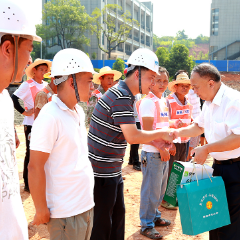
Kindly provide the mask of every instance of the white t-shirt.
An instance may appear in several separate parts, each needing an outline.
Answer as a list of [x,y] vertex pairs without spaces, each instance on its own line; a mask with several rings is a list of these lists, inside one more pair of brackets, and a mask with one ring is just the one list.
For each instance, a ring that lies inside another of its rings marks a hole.
[[[140,114],[142,118],[145,117],[155,117],[155,111],[156,109],[155,104],[152,100],[148,98],[144,98],[141,103],[139,109]],[[142,150],[147,151],[145,152],[150,152],[159,153],[159,150],[153,146],[151,145],[143,144],[142,146]],[[163,103],[164,105],[166,102],[165,98],[162,97],[159,101],[160,107]]]
[[[17,97],[23,100],[27,108],[30,109],[34,108],[34,101],[32,97],[31,91],[28,83],[27,82],[23,82],[20,86],[14,93]],[[34,114],[30,116],[25,116],[23,121],[23,125],[27,125],[32,126],[32,125],[34,121]],[[44,81],[40,84],[33,80],[32,78],[33,82],[39,91],[43,89],[43,88],[47,86],[47,82]]]
[[20,190],[18,173],[17,162],[15,155],[16,148],[15,147],[14,119],[14,110],[12,101],[6,89],[0,94],[0,240],[28,240],[28,227],[20,195]]
[[135,95],[135,100],[133,105],[134,109],[134,115],[136,123],[137,122],[141,122],[139,120],[138,113],[136,107],[137,100],[138,102],[141,98],[141,94],[140,93]]
[[77,215],[90,210],[94,205],[93,195],[94,181],[94,177],[92,167],[88,157],[87,134],[85,126],[85,115],[83,109],[78,105],[75,106],[76,111],[73,111],[66,106],[56,95],[54,95],[51,102],[47,103],[40,112],[33,125],[31,134],[30,149],[32,150],[50,153],[50,155],[45,165],[46,183],[46,195],[47,205],[50,210],[51,218],[65,218]]

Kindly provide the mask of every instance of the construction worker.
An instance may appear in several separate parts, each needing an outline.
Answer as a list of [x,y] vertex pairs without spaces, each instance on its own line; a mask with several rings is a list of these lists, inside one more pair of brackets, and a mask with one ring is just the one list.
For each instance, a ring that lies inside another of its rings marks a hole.
[[92,82],[94,70],[90,59],[84,52],[74,49],[65,49],[58,52],[53,60],[51,77],[55,77],[54,84],[57,85],[57,95],[52,95],[52,101],[45,105],[34,122],[32,130],[30,146],[29,181],[31,194],[35,205],[36,211],[33,224],[38,225],[44,223],[48,223],[48,228],[50,235],[50,239],[88,240],[90,238],[93,221],[93,210],[94,204],[93,197],[94,177],[92,168],[88,157],[87,136],[85,125],[85,115],[83,110],[77,103],[81,101],[86,103],[89,98],[89,92],[94,89]]
[[46,103],[50,102],[52,100],[52,96],[55,94],[57,94],[57,87],[54,83],[54,78],[52,78],[50,77],[51,73],[52,72],[49,72],[44,75],[44,78],[49,78],[51,79],[51,81],[47,86],[37,93],[35,98],[34,105],[34,115],[35,119],[36,119],[40,111]]
[[108,89],[114,85],[113,82],[117,81],[121,78],[122,74],[121,72],[114,70],[113,71],[110,67],[106,66],[106,67],[101,68],[98,74],[95,74],[93,77],[93,81],[95,84],[99,84],[99,87],[93,91],[87,105],[88,106],[87,115],[88,123],[90,123],[91,116],[97,102],[103,95]]
[[[24,166],[23,177],[25,185],[24,190],[29,192],[28,175],[28,171],[29,155],[30,151],[29,149],[30,139],[30,135],[32,127],[34,120],[34,103],[36,94],[46,86],[47,82],[43,81],[44,74],[50,71],[51,61],[40,59],[36,59],[33,63],[28,66],[25,71],[29,79],[21,84],[19,88],[13,93],[12,98],[14,106],[17,111],[25,116],[23,122],[25,135],[26,145],[26,152],[24,162]],[[24,101],[24,108],[19,104],[19,99]]]
[[144,94],[148,94],[151,85],[155,84],[155,77],[158,72],[159,66],[157,56],[152,51],[143,48],[133,52],[128,61],[128,70],[126,79],[108,90],[97,103],[94,109],[90,124],[88,136],[89,157],[92,164],[95,178],[94,197],[95,204],[94,213],[94,221],[91,240],[124,240],[125,216],[125,211],[123,191],[123,181],[121,173],[121,168],[127,145],[127,142],[131,144],[146,143],[150,142],[156,139],[161,139],[158,143],[165,147],[165,141],[162,140],[172,141],[174,136],[169,134],[169,130],[142,131],[137,129],[134,116],[133,103],[135,99],[135,95],[139,93]]
[[1,74],[0,87],[0,172],[0,239],[9,240],[28,240],[28,226],[24,211],[20,193],[18,170],[17,161],[15,154],[16,150],[15,142],[14,123],[14,110],[12,101],[6,89],[10,83],[22,81],[23,74],[33,48],[33,41],[41,41],[41,38],[36,35],[36,30],[32,20],[27,19],[28,12],[20,7],[21,2],[17,1],[13,2],[9,0],[0,0],[0,70]]

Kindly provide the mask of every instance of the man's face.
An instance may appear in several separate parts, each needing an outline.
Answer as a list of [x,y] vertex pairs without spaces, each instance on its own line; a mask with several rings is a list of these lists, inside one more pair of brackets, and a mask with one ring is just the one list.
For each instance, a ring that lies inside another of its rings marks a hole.
[[211,80],[205,77],[204,78],[199,75],[198,73],[194,72],[193,72],[190,79],[192,87],[195,93],[202,99],[207,101],[211,101],[212,97],[211,98],[212,93],[211,89],[212,81],[214,80]]
[[44,74],[48,72],[48,67],[44,65],[41,65],[36,68],[38,69],[34,68],[33,67],[34,77],[37,79],[41,79],[41,81],[44,77]]
[[104,90],[106,90],[113,86],[114,76],[113,74],[108,74],[106,75],[105,75],[100,78],[101,83],[101,87],[102,86]]
[[15,82],[19,82],[21,81],[24,74],[24,71],[28,62],[30,57],[30,53],[32,52],[33,48],[33,41],[31,40],[25,39],[20,45],[18,49],[18,69],[17,76]]
[[151,91],[155,92],[156,93],[161,93],[161,94],[167,89],[168,83],[168,77],[166,73],[165,72],[161,72],[160,75],[156,75],[155,81],[155,85],[151,86]]
[[93,76],[92,73],[85,72],[87,73],[82,73],[76,74],[76,79],[78,88],[78,92],[80,97],[80,100],[83,102],[87,102],[89,99],[90,92],[93,91],[94,87],[92,80],[93,80]]
[[184,84],[180,83],[182,84],[177,84],[174,86],[177,94],[180,94],[184,96],[187,94],[188,94],[189,91],[191,86],[190,84]]
[[[142,93],[144,94],[148,94],[151,89],[152,85],[153,87],[155,83],[155,78],[157,74],[154,72],[150,70],[146,70],[148,71],[141,71],[141,81]],[[136,76],[138,79],[139,74],[138,76],[139,72],[138,71],[134,71],[136,72],[134,73],[138,75]]]

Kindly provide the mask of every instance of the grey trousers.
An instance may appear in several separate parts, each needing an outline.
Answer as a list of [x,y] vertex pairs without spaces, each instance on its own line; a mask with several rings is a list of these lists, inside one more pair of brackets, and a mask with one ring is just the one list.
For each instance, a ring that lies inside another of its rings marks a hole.
[[93,223],[93,209],[90,210],[78,215],[66,218],[51,218],[48,224],[48,230],[50,234],[50,240],[89,240],[91,235]]

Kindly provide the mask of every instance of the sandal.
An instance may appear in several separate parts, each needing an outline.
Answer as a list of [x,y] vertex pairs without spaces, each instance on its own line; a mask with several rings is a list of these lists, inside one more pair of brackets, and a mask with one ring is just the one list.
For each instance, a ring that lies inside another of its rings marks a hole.
[[[162,218],[158,218],[155,222],[155,226],[168,226],[172,223],[170,222],[172,221],[168,220]],[[163,224],[162,221],[166,222]]]
[[162,239],[163,236],[157,231],[156,230],[155,228],[148,228],[144,230],[145,231],[140,230],[140,234],[141,234],[151,239]]

